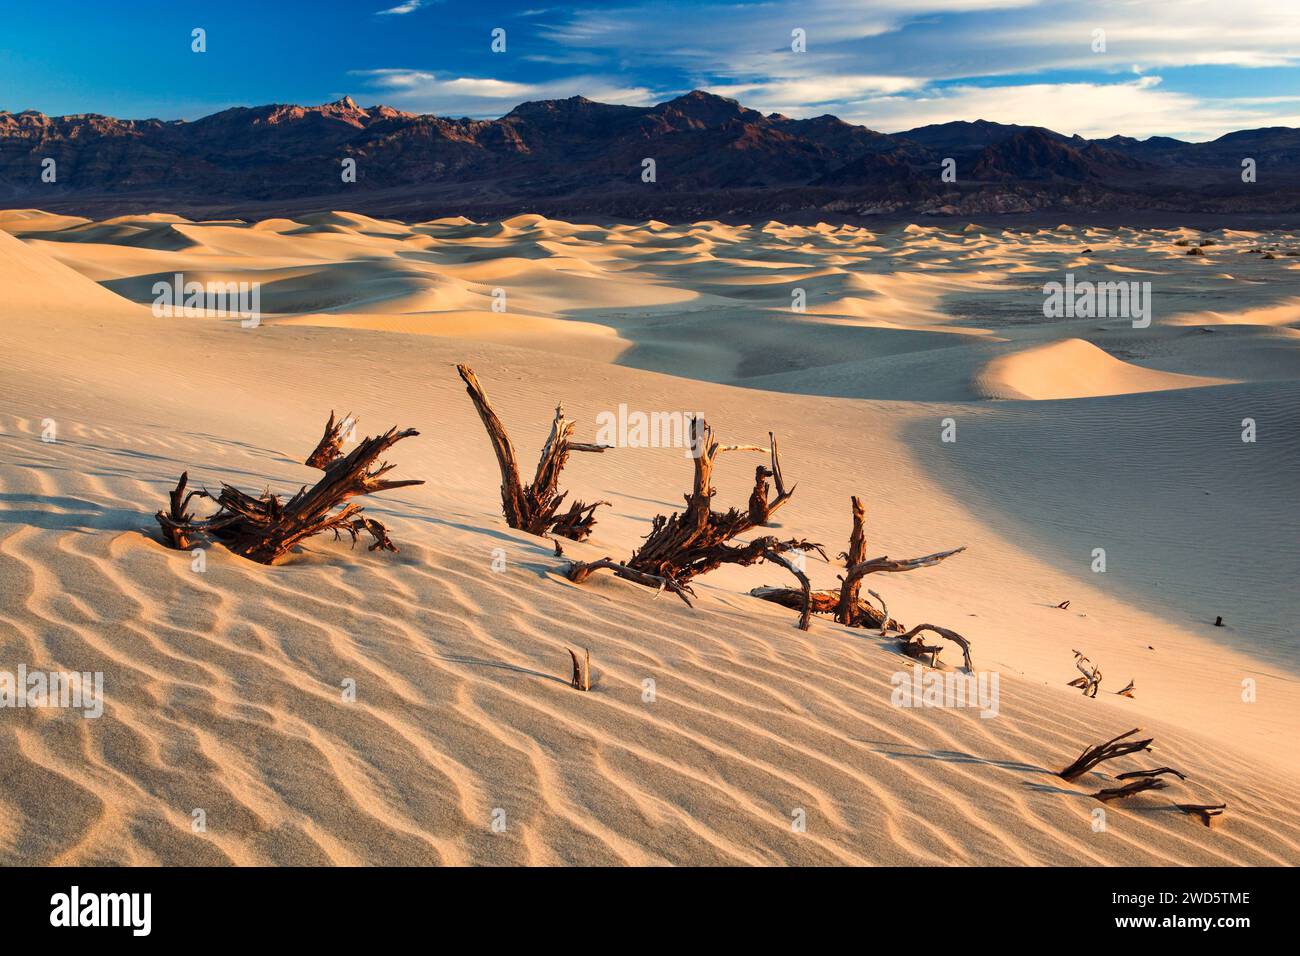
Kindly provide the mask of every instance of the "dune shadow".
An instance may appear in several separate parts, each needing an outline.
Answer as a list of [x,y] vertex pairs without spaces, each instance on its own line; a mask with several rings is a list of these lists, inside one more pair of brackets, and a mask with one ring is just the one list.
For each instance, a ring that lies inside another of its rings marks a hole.
[[[152,516],[127,508],[106,507],[84,499],[64,496],[46,496],[17,493],[0,493],[0,524],[13,524],[58,531],[133,530],[143,521],[149,521]],[[47,505],[57,510],[35,507],[10,507],[14,504],[29,505]]]
[[[961,763],[996,767],[1003,769],[1040,774],[1052,774],[1050,770],[1021,762],[986,758],[958,751],[944,750],[937,750],[925,752],[906,752],[894,750],[877,749],[874,752],[893,759],[933,760],[950,763]],[[860,738],[849,738],[858,742],[867,743],[880,743]]]
[[455,663],[496,668],[559,683],[568,687],[570,682],[557,676],[522,667],[501,662],[469,657],[444,655],[439,655],[440,660]]

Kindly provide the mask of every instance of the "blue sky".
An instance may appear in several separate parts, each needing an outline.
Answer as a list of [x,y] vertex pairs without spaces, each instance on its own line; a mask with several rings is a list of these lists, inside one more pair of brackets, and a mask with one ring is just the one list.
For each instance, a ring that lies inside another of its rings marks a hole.
[[[1300,0],[843,0],[696,2],[681,0],[563,4],[485,0],[222,0],[218,2],[134,0],[5,0],[0,21],[0,109],[191,119],[231,106],[278,102],[316,104],[350,95],[360,103],[454,116],[497,117],[524,100],[584,95],[600,101],[648,105],[702,87],[758,109],[800,117],[829,113],[887,132],[961,118],[1026,123],[1084,135],[1171,135],[1203,141],[1233,129],[1275,125],[1300,126]],[[206,29],[207,53],[191,52],[191,29]],[[491,31],[505,29],[506,52],[491,51]],[[798,28],[806,34],[806,52],[791,51],[791,33]],[[1098,29],[1104,31],[1105,51],[1093,50]]]

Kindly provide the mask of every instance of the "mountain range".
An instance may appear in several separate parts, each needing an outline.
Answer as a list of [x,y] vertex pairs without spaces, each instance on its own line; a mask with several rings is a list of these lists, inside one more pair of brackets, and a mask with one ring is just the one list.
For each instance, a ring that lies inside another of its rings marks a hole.
[[[1241,130],[1201,144],[1163,137],[1086,139],[1034,126],[955,121],[887,135],[828,115],[803,120],[758,112],[729,99],[698,90],[651,107],[602,104],[582,97],[524,103],[497,120],[452,119],[376,106],[361,109],[350,97],[321,106],[274,105],[228,109],[194,121],[124,120],[93,114],[50,117],[36,111],[0,112],[0,207],[28,206],[93,216],[155,211],[262,218],[338,208],[408,219],[448,215],[501,217],[523,212],[675,220],[738,216],[842,218],[922,214],[982,216],[1068,210],[1168,213],[1287,213],[1300,211],[1300,128]],[[1242,162],[1254,159],[1258,181],[1242,182]],[[45,159],[55,159],[55,182],[41,181]],[[345,159],[355,160],[355,182],[343,182]],[[654,182],[644,181],[645,159],[654,159]],[[956,181],[940,177],[948,159]]]

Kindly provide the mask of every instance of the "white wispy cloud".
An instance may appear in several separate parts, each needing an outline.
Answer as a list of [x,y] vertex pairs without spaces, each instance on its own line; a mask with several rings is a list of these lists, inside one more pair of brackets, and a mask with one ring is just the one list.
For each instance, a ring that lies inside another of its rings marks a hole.
[[427,70],[396,68],[350,71],[367,85],[365,90],[350,94],[357,98],[372,98],[377,95],[386,103],[409,111],[481,118],[500,117],[524,101],[563,98],[579,95],[602,102],[636,105],[650,105],[662,99],[662,95],[645,87],[626,84],[619,77],[589,74],[533,83],[524,83],[490,78],[443,75]]
[[408,0],[397,6],[385,10],[377,11],[376,15],[380,16],[395,15],[404,15],[412,13],[421,8],[427,5],[428,0]]
[[[987,87],[953,86],[912,96],[877,97],[857,104],[857,109],[840,117],[886,132],[896,132],[928,124],[980,119],[1009,124],[1044,126],[1068,135],[1101,138],[1116,134],[1144,138],[1156,134],[1194,140],[1208,140],[1231,130],[1269,125],[1300,125],[1300,102],[1290,96],[1277,103],[1204,98],[1160,88],[1159,77],[1145,76],[1129,82],[1103,83],[1076,82]],[[1262,107],[1286,106],[1282,111]]]
[[[499,116],[524,100],[582,95],[607,102],[649,105],[697,87],[731,97],[757,110],[801,117],[830,113],[885,131],[957,119],[984,119],[1039,125],[1081,135],[1174,135],[1201,140],[1249,126],[1295,124],[1295,103],[1287,96],[1248,95],[1236,99],[1179,79],[1177,90],[1164,87],[1154,74],[1195,64],[1247,71],[1265,66],[1300,68],[1300,0],[870,0],[735,0],[626,2],[618,6],[584,4],[527,11],[540,19],[522,60],[554,73],[569,68],[575,75],[534,81],[516,74],[504,80],[401,69],[364,71],[369,90],[406,109],[483,117]],[[793,29],[804,30],[808,50],[798,54],[789,47]],[[1106,51],[1093,51],[1095,30],[1105,30]],[[390,12],[407,12],[425,0],[410,0]]]

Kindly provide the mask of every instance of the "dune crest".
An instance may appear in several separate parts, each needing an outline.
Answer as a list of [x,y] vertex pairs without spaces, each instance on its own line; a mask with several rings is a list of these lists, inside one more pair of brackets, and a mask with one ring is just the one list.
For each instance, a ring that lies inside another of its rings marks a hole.
[[975,377],[975,391],[990,398],[1052,400],[1127,394],[1224,384],[1229,380],[1217,379],[1144,369],[1116,359],[1089,342],[1075,338],[1029,348],[990,361]]

